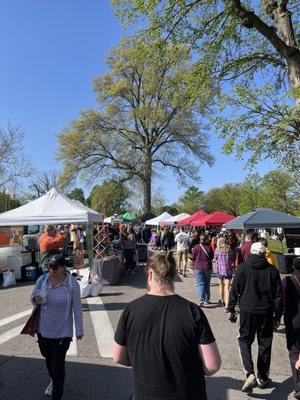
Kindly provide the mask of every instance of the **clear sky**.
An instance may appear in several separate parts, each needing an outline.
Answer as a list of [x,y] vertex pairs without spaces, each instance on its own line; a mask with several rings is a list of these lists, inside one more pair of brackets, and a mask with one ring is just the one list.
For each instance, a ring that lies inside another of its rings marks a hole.
[[[0,52],[1,56],[0,73],[0,126],[5,127],[8,122],[18,125],[22,128],[26,136],[25,147],[33,162],[39,170],[59,169],[60,167],[55,160],[57,145],[56,134],[73,118],[78,117],[78,110],[87,108],[96,104],[92,86],[92,78],[106,70],[105,61],[106,54],[120,39],[124,32],[119,21],[115,18],[113,9],[109,0],[0,0]],[[234,161],[234,157],[221,155],[222,141],[214,137],[211,131],[211,148],[216,158],[216,163],[212,168],[204,166],[201,170],[203,181],[199,189],[206,191],[212,187],[220,186],[226,183],[242,181],[247,174],[244,169],[244,163]],[[169,173],[162,182],[156,181],[154,185],[164,187],[167,198],[170,203],[177,200],[178,196],[186,190],[177,186],[176,179]],[[266,161],[258,165],[258,173],[263,174],[276,167],[271,161]],[[87,194],[90,188],[86,188]]]

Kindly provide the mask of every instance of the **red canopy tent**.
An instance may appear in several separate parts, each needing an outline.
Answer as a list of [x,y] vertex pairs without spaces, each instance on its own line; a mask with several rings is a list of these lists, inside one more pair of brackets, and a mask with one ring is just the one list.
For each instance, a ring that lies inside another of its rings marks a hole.
[[228,222],[236,218],[235,216],[223,212],[217,211],[205,216],[201,218],[194,219],[191,223],[192,226],[210,226],[208,225],[215,226],[220,226],[227,222]]
[[208,215],[208,214],[201,210],[198,211],[192,215],[184,219],[179,221],[177,224],[182,226],[191,225],[191,222],[196,219],[200,219]]

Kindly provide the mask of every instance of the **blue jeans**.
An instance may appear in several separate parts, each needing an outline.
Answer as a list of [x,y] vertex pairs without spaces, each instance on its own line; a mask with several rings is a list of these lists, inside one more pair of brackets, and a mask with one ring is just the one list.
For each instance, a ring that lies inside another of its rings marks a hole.
[[210,301],[210,284],[212,271],[211,269],[209,270],[195,270],[195,279],[197,287],[197,293],[199,301]]

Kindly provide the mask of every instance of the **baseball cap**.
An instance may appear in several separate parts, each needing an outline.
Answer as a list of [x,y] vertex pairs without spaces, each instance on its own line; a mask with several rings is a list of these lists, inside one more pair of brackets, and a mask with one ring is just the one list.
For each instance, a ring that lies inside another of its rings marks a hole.
[[53,268],[55,269],[61,266],[66,266],[67,264],[67,262],[64,256],[59,254],[57,255],[52,257],[47,264],[48,268]]
[[253,254],[263,254],[265,252],[266,248],[261,242],[256,242],[251,245],[250,253]]

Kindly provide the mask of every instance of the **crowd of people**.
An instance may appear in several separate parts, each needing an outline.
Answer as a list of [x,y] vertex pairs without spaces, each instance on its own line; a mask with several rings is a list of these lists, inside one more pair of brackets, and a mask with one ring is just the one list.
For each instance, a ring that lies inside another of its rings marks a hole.
[[[239,333],[238,342],[245,378],[241,391],[249,393],[256,387],[263,389],[268,386],[273,334],[273,330],[278,328],[283,314],[286,328],[287,345],[294,382],[294,398],[300,400],[300,257],[294,259],[294,273],[281,281],[276,263],[265,238],[260,238],[256,232],[245,236],[243,241],[233,232],[222,230],[218,233],[213,229],[206,231],[185,232],[183,228],[175,229],[166,228],[157,236],[147,226],[136,229],[131,226],[121,225],[113,235],[113,240],[117,236],[125,258],[125,270],[128,274],[135,269],[135,251],[138,241],[149,243],[156,236],[154,246],[158,249],[148,261],[146,268],[147,294],[128,304],[121,315],[115,335],[114,361],[133,368],[134,400],[162,400],[171,398],[175,400],[206,400],[205,375],[212,375],[218,371],[221,365],[221,359],[213,332],[202,308],[211,303],[210,282],[215,262],[219,289],[219,299],[214,301],[227,312],[229,322],[235,323],[239,311]],[[65,371],[65,356],[73,336],[73,317],[77,338],[81,339],[84,333],[79,284],[66,270],[66,259],[56,251],[50,254],[45,265],[48,272],[40,277],[31,295],[31,301],[38,309],[39,316],[37,325],[38,341],[41,353],[46,358],[46,364],[51,381],[45,393],[55,400],[62,400]],[[175,294],[174,282],[177,276],[186,277],[189,269],[193,271],[198,301],[197,305]],[[46,236],[40,240],[57,247],[65,237],[64,232],[54,232],[51,226],[46,228]],[[255,372],[251,349],[256,335],[258,342],[257,372]]]

